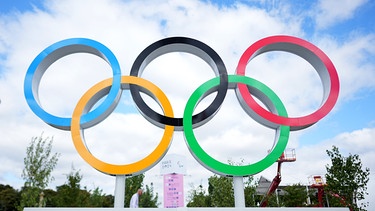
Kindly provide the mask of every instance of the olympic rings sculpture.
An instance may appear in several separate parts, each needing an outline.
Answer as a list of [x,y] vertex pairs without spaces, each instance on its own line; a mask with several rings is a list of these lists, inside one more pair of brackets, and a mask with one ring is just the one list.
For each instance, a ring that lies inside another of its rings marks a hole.
[[[224,63],[220,57],[212,48],[197,40],[186,37],[171,37],[160,40],[152,44],[140,53],[133,64],[129,76],[122,76],[118,61],[114,55],[107,47],[96,41],[84,38],[75,38],[63,40],[51,45],[44,50],[33,60],[26,73],[24,84],[24,95],[31,110],[42,120],[53,127],[64,130],[70,130],[73,142],[77,151],[84,160],[94,168],[104,173],[112,175],[135,175],[143,173],[158,163],[168,151],[174,131],[183,131],[188,148],[195,159],[205,167],[215,173],[228,176],[243,176],[256,174],[267,168],[277,160],[285,150],[288,140],[290,131],[304,129],[314,124],[330,112],[337,100],[339,92],[339,79],[334,65],[325,53],[311,43],[296,37],[280,35],[267,37],[256,42],[249,47],[240,58],[235,75],[228,75]],[[223,163],[213,158],[202,149],[195,136],[193,129],[206,123],[216,114],[225,98],[228,89],[234,89],[240,104],[247,114],[259,123],[275,130],[276,136],[274,146],[267,156],[257,162],[248,165],[234,166]],[[97,124],[110,115],[117,105],[121,96],[122,90],[129,90],[137,108],[146,119],[155,125],[164,129],[164,134],[159,144],[148,156],[134,163],[119,165],[103,162],[92,155],[86,146],[83,134],[84,130]],[[270,51],[286,51],[301,57],[311,64],[319,75],[323,85],[323,99],[321,107],[316,111],[308,115],[300,117],[288,117],[286,109],[277,95],[266,85],[245,75],[247,63],[259,55]],[[91,88],[81,97],[74,110],[71,118],[59,117],[45,111],[39,103],[38,89],[42,77],[50,65],[64,56],[81,52],[95,55],[106,61],[111,67],[113,76],[98,83]],[[141,77],[146,66],[154,59],[169,52],[184,52],[192,54],[202,59],[212,68],[216,77],[204,83],[195,90],[188,100],[184,110],[183,119],[174,117],[172,106],[163,91],[155,85]],[[193,115],[195,108],[202,99],[215,91],[216,96],[210,105],[198,114]],[[158,102],[163,111],[163,115],[154,111],[145,103],[140,94],[141,92],[146,94]],[[263,103],[268,110],[258,104],[254,97]],[[103,98],[99,105],[92,109]]]

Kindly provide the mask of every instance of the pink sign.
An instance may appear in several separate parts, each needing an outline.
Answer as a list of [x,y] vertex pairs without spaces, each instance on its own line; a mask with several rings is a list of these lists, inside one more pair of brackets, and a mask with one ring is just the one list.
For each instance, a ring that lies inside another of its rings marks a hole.
[[183,179],[183,175],[181,174],[167,174],[165,175],[164,176],[164,207],[167,208],[172,208],[183,207],[184,205],[184,198]]

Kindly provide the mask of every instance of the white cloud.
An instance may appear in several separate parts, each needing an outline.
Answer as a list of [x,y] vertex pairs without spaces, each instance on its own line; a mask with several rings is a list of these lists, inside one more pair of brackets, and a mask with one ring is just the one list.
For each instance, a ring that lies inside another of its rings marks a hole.
[[368,0],[348,0],[338,1],[340,2],[333,0],[320,0],[318,4],[316,10],[318,11],[312,11],[314,14],[318,28],[326,28],[338,22],[341,22],[348,19],[352,18],[356,11],[358,11],[358,8],[364,5],[367,1]]
[[317,37],[316,40],[318,46],[330,57],[336,68],[339,74],[341,87],[340,88],[340,97],[346,100],[354,97],[357,91],[365,87],[373,87],[375,83],[375,76],[374,65],[372,62],[368,62],[369,57],[374,54],[375,50],[374,44],[375,40],[374,34],[363,36],[357,36],[349,37],[345,43],[339,43],[332,37]]

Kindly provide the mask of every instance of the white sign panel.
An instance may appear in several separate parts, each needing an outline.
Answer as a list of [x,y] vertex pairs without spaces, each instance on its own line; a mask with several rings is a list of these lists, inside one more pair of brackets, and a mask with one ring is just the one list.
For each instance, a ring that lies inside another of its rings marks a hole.
[[185,175],[186,173],[186,167],[185,165],[186,161],[185,157],[180,155],[174,154],[167,154],[160,163],[160,172],[162,175],[169,174],[181,174]]

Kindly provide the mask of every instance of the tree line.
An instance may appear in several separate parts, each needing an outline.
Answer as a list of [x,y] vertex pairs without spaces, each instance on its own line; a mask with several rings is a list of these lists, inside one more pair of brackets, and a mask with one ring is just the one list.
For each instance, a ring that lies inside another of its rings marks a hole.
[[[73,171],[67,175],[67,180],[65,184],[56,187],[56,190],[48,189],[41,190],[36,188],[23,186],[20,191],[15,189],[9,185],[0,184],[0,211],[22,211],[24,207],[114,207],[114,196],[110,194],[105,194],[98,186],[92,190],[88,190],[87,187],[82,187],[80,183],[83,176],[77,171]],[[126,178],[126,182],[125,201],[124,200],[125,207],[129,207],[129,204],[131,196],[139,188],[143,188],[143,193],[139,203],[140,207],[156,207],[160,204],[158,201],[158,194],[153,192],[153,184],[143,186],[143,182],[144,174]],[[37,194],[29,194],[34,192]],[[26,197],[31,197],[26,199]]]
[[[65,184],[56,187],[56,190],[46,189],[48,183],[54,179],[51,174],[59,158],[59,153],[52,153],[53,137],[42,138],[43,136],[33,137],[26,151],[22,176],[25,182],[20,191],[6,184],[0,184],[0,211],[22,211],[24,207],[114,207],[114,196],[105,194],[98,186],[93,190],[88,190],[87,187],[82,187],[80,183],[83,177],[80,173],[73,168],[66,178]],[[327,154],[331,160],[331,164],[326,164],[326,184],[324,188],[324,206],[337,207],[347,206],[354,211],[365,211],[368,203],[364,201],[367,192],[370,170],[363,167],[359,156],[350,154],[346,157],[342,155],[337,147],[333,146],[332,150],[326,150]],[[204,189],[202,185],[195,187],[191,185],[187,198],[187,207],[234,207],[234,195],[232,178],[217,175],[213,175],[208,180],[208,187]],[[299,184],[283,187],[284,194],[279,195],[277,191],[268,198],[268,207],[298,207],[317,206],[321,205],[317,191],[312,189],[307,191],[306,186]],[[144,190],[139,202],[140,207],[159,207],[158,193],[154,193],[153,184],[143,185],[144,174],[126,178],[124,206],[129,208],[130,198],[140,187]],[[264,196],[256,193],[257,182],[252,175],[244,178],[245,207],[257,207]]]
[[[26,155],[24,158],[24,168],[21,175],[25,182],[21,190],[17,190],[9,185],[4,184],[0,184],[0,211],[22,211],[24,207],[114,207],[114,196],[105,194],[98,186],[93,190],[88,190],[87,187],[82,187],[80,183],[83,177],[81,173],[73,168],[69,174],[67,174],[65,184],[56,187],[56,190],[50,189],[45,189],[54,178],[51,174],[58,161],[60,154],[52,152],[53,137],[49,137],[43,138],[43,133],[41,136],[32,138],[29,145],[26,149]],[[144,174],[126,178],[125,185],[125,199],[124,203],[125,207],[129,207],[131,197],[139,188],[143,189],[142,197],[139,202],[140,207],[156,207],[160,204],[158,201],[158,194],[154,192],[152,183],[148,185],[143,185]]]
[[[290,185],[282,188],[283,195],[279,193],[280,189],[267,198],[269,207],[349,207],[351,211],[365,211],[369,204],[364,199],[368,195],[367,188],[367,183],[369,182],[370,168],[363,168],[359,155],[350,154],[346,157],[342,155],[337,147],[333,145],[332,150],[326,150],[327,155],[331,158],[331,164],[326,165],[325,183],[320,187],[324,194],[319,197],[318,189],[305,187],[307,185],[297,184]],[[208,188],[206,189],[201,185],[191,188],[188,195],[188,207],[234,207],[234,200],[233,181],[231,177],[227,177],[215,175],[208,178]],[[256,193],[257,184],[252,175],[245,178],[244,186],[245,202],[245,207],[257,207],[265,196]]]

